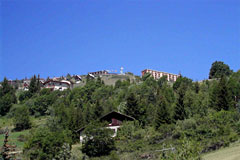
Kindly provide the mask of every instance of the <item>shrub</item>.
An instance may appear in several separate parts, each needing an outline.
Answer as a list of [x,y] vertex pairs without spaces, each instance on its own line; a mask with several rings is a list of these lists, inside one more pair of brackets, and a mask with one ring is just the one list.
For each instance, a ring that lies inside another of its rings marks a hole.
[[85,130],[85,132],[84,132],[86,136],[83,141],[83,143],[82,152],[86,154],[90,157],[95,157],[104,155],[108,155],[114,148],[115,150],[115,144],[113,138],[111,137],[112,133],[113,132],[109,129],[104,128],[103,125],[95,124],[90,124]]
[[16,108],[15,113],[14,111],[14,116],[13,121],[15,128],[15,130],[20,131],[22,130],[31,128],[31,124],[30,120],[29,111],[27,107],[25,106],[20,107]]
[[24,153],[28,159],[33,160],[38,160],[53,159],[63,155],[66,153],[63,149],[67,148],[65,147],[66,145],[68,149],[68,144],[71,144],[71,140],[68,135],[69,135],[69,132],[64,130],[60,131],[51,131],[47,128],[45,127],[40,127],[33,131],[32,132],[29,138],[25,144],[24,145]]

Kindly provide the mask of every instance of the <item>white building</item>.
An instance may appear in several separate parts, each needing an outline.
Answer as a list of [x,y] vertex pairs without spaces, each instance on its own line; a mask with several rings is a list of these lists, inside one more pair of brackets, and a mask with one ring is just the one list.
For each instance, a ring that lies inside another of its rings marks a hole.
[[50,80],[48,81],[46,81],[43,85],[44,88],[49,88],[53,90],[59,90],[61,91],[72,88],[72,86],[71,82],[64,80],[60,81]]
[[147,73],[151,74],[154,79],[158,79],[164,76],[166,76],[168,81],[173,81],[175,82],[180,75],[170,73],[159,71],[154,70],[150,69],[146,69],[142,71],[142,76],[143,76]]

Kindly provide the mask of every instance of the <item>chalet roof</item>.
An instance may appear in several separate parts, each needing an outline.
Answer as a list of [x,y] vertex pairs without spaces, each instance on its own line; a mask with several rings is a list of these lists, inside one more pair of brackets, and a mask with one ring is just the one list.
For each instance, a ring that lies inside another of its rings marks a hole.
[[[111,121],[113,117],[114,118],[115,118],[122,121],[132,121],[136,119],[132,117],[121,113],[119,112],[113,111],[103,116],[98,120],[103,121]],[[76,132],[80,132],[84,130],[86,127],[83,127],[77,130],[76,131]]]
[[45,82],[44,81],[43,85],[48,84],[46,83],[53,82],[64,83],[70,85],[71,85],[71,82],[64,80],[60,81],[54,80],[49,80]]
[[79,79],[82,80],[81,76],[79,75],[75,75],[74,77]]
[[132,117],[121,113],[119,112],[113,111],[105,115],[100,118],[100,121],[111,121],[113,117],[114,118],[115,118],[122,121],[127,120],[134,120],[136,119]]

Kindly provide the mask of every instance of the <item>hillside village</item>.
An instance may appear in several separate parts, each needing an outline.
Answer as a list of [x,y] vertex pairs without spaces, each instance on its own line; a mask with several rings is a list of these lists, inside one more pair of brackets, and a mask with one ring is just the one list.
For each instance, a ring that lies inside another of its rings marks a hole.
[[[140,82],[140,77],[134,75],[130,72],[125,73],[124,74],[122,70],[119,74],[105,70],[100,70],[102,71],[90,72],[86,75],[71,75],[69,74],[65,76],[57,77],[51,77],[53,78],[48,77],[47,79],[42,78],[38,75],[39,76],[35,78],[39,81],[41,88],[48,88],[52,90],[58,90],[62,91],[68,89],[72,89],[79,86],[84,86],[82,85],[86,84],[87,79],[96,79],[100,77],[106,85],[115,85],[116,81],[119,80],[130,80],[130,82],[136,82],[136,83]],[[151,74],[152,77],[157,80],[164,76],[166,76],[167,80],[170,82],[175,82],[180,75],[149,69],[144,69],[141,73],[141,77],[145,75],[146,74]],[[8,80],[9,85],[13,86],[15,89],[24,91],[28,91],[31,79],[32,78],[24,78],[26,79],[18,80]]]

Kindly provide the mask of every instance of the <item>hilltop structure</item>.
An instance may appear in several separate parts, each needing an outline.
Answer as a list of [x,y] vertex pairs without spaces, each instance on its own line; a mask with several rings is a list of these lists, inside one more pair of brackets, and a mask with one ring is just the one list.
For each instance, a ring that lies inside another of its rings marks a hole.
[[95,75],[93,76],[98,75],[106,75],[110,73],[106,70],[102,70],[103,71],[90,72],[87,74],[91,75]]
[[167,80],[169,81],[173,81],[175,82],[180,75],[170,73],[159,71],[154,70],[150,69],[146,69],[141,72],[143,77],[146,73],[150,73],[151,75],[154,79],[158,79],[164,76],[167,76]]

